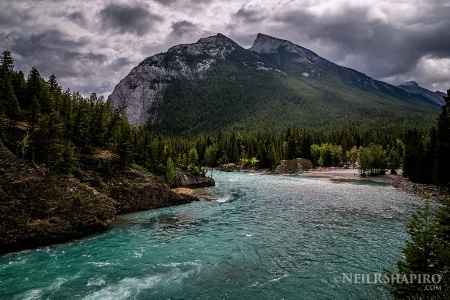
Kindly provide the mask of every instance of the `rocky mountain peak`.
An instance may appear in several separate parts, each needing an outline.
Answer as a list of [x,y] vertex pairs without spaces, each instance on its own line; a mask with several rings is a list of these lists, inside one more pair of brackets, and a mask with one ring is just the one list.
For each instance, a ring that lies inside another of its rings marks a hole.
[[257,37],[252,46],[250,49],[251,51],[259,53],[265,53],[267,54],[276,53],[281,45],[282,44],[287,41],[270,36],[265,34],[259,33],[258,32]]
[[[300,88],[311,88],[312,95],[321,95],[322,90],[316,90],[307,82],[312,81],[328,86],[328,78],[337,79],[333,82],[342,83],[342,90],[347,90],[349,85],[365,93],[369,90],[385,93],[389,100],[397,94],[402,98],[413,98],[438,103],[442,100],[442,96],[421,90],[413,92],[414,86],[401,90],[382,82],[377,81],[357,71],[339,66],[309,50],[286,40],[259,33],[250,49],[245,49],[221,33],[212,36],[201,38],[196,43],[178,45],[170,48],[167,52],[157,54],[147,58],[134,68],[115,88],[107,100],[114,107],[124,107],[129,121],[132,125],[150,124],[168,129],[167,125],[180,114],[187,113],[186,119],[192,117],[192,125],[181,125],[179,131],[194,132],[209,122],[205,120],[208,113],[203,114],[203,108],[197,110],[196,106],[187,104],[191,102],[197,104],[210,101],[217,101],[219,107],[232,105],[236,99],[260,99],[262,94],[258,89],[267,88],[267,93],[271,93],[273,88],[277,88],[281,85],[273,83],[288,77]],[[299,96],[289,89],[280,89],[279,92],[289,96],[293,104],[304,103],[303,95]],[[265,83],[257,87],[253,84],[260,81]],[[178,127],[170,125],[170,131]],[[200,114],[206,116],[196,120]],[[272,76],[275,72],[283,75]],[[240,112],[241,107],[236,107],[236,111]],[[178,107],[183,107],[183,110],[177,111]],[[274,101],[271,98],[263,101]],[[224,117],[221,121],[226,122]],[[243,89],[238,93],[234,92]]]
[[201,55],[206,55],[210,56],[214,58],[221,58],[223,59],[229,54],[236,49],[241,47],[229,38],[222,34],[218,33],[217,35],[204,38],[202,38],[195,43],[189,44],[182,44],[172,47],[168,51],[168,53],[179,55],[192,55],[196,56]]
[[415,87],[419,87],[419,84],[417,82],[413,81],[407,81],[403,83],[402,82],[401,86],[406,86]]
[[131,71],[115,88],[113,93],[109,96],[108,101],[116,107],[122,106],[126,107],[125,111],[131,124],[136,125],[145,124],[148,120],[155,121],[158,116],[154,113],[149,113],[149,109],[162,98],[162,95],[166,87],[175,80],[191,80],[194,78],[199,78],[219,60],[224,60],[235,50],[241,47],[229,38],[220,33],[214,36],[202,38],[195,43],[189,44],[182,44],[171,47],[166,53],[161,53],[147,58]]
[[417,82],[413,81],[407,81],[398,86],[398,87],[411,94],[414,94],[419,95],[424,97],[430,101],[439,105],[440,105],[444,104],[443,93],[438,91],[437,92],[433,92],[420,86]]
[[323,59],[312,51],[295,44],[289,41],[273,37],[262,33],[258,33],[257,37],[252,46],[249,50],[255,52],[259,54],[274,54],[278,53],[283,50],[289,52],[289,53],[298,55],[300,59],[306,59],[312,62],[317,62],[321,63]]

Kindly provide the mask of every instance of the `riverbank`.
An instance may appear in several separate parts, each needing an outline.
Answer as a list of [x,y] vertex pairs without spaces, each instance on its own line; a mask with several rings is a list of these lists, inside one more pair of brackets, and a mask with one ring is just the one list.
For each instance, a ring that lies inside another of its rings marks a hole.
[[184,204],[199,200],[196,196],[173,193],[161,178],[140,172],[130,167],[117,167],[113,176],[107,176],[99,171],[85,169],[81,178],[48,174],[48,170],[42,167],[29,165],[10,152],[0,141],[0,232],[0,255],[11,252],[66,242],[84,237],[105,230],[114,219],[119,215],[176,205]]
[[[361,177],[359,169],[355,168],[344,168],[330,167],[328,168],[324,168],[312,169],[298,174],[306,177],[325,178],[334,181],[348,182],[351,181],[361,181],[374,182],[382,184],[388,184],[406,192],[420,196],[429,195],[433,197],[438,197],[447,194],[442,194],[437,186],[432,184],[427,184],[415,183],[404,177],[400,169],[396,175],[389,173],[385,175]],[[260,173],[271,174],[279,174],[267,169],[237,169],[230,172]]]
[[375,176],[371,176],[361,177],[359,169],[353,168],[346,169],[344,168],[322,168],[302,173],[302,176],[310,177],[327,178],[334,181],[365,181],[391,185],[403,191],[421,196],[427,194],[437,198],[441,194],[438,187],[432,184],[424,184],[414,183],[402,176],[402,172],[400,170],[397,175],[390,174]]
[[177,193],[176,194],[184,195],[197,198],[201,201],[209,201],[218,200],[214,196],[203,189],[194,188],[178,187],[179,188],[174,188],[170,191]]

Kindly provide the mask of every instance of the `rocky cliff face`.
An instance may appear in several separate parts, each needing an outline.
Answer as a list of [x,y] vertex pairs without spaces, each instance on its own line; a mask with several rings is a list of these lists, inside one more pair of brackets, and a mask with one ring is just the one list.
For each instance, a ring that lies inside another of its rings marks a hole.
[[267,35],[259,33],[251,48],[248,50],[255,52],[259,54],[278,54],[282,48],[283,49],[288,52],[298,55],[301,60],[312,62],[325,64],[330,62],[323,58],[318,55],[312,51],[297,45],[289,41],[280,39]]
[[146,59],[131,71],[115,88],[113,93],[109,96],[108,101],[115,107],[125,107],[125,111],[129,121],[133,125],[145,124],[149,119],[151,123],[156,120],[158,116],[153,108],[158,104],[158,101],[163,101],[162,94],[167,85],[176,80],[189,80],[201,76],[219,60],[223,60],[232,52],[237,48],[241,48],[235,42],[221,34],[201,39],[197,43],[178,45],[171,48],[165,53],[155,55]]
[[[32,168],[16,157],[0,143],[0,254],[64,242],[83,237],[89,234],[101,231],[107,227],[117,214],[127,213],[174,205],[187,203],[198,199],[192,196],[180,195],[170,191],[165,183],[158,178],[129,169],[120,172],[112,179],[103,178],[101,174],[88,172],[86,182],[82,182],[74,177],[65,177],[45,176],[45,172],[38,168]],[[106,185],[108,192],[103,192]]]

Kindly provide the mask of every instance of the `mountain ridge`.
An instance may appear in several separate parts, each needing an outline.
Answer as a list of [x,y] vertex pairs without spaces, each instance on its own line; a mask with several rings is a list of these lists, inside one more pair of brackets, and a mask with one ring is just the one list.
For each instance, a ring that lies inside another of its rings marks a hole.
[[263,125],[266,118],[280,121],[275,125],[280,126],[293,123],[300,126],[310,126],[318,119],[322,120],[318,124],[327,125],[322,108],[332,109],[333,118],[331,123],[348,116],[351,124],[358,124],[358,120],[369,120],[373,118],[385,119],[391,115],[400,121],[405,120],[404,116],[389,110],[403,110],[410,120],[419,117],[427,120],[429,113],[437,111],[437,103],[421,94],[410,93],[404,89],[374,79],[359,71],[337,65],[309,50],[291,42],[259,33],[250,49],[245,49],[232,40],[222,34],[203,38],[195,43],[172,46],[167,52],[154,55],[145,59],[128,74],[115,88],[107,100],[115,107],[123,106],[132,125],[147,125],[168,134],[192,134],[229,128],[238,128],[243,129]]
[[444,105],[445,103],[444,99],[443,97],[447,95],[446,94],[440,91],[436,91],[434,92],[430,90],[424,88],[420,86],[417,82],[413,81],[407,81],[397,86],[400,88],[411,94],[414,94],[422,96],[439,105]]

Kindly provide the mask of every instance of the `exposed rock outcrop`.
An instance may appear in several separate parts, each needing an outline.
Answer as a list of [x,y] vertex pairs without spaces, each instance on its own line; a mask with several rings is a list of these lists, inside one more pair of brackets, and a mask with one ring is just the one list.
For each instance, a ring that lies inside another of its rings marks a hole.
[[129,121],[131,125],[139,125],[144,124],[149,120],[152,122],[157,119],[157,115],[153,112],[152,107],[162,100],[162,94],[167,85],[176,80],[187,80],[201,76],[219,60],[224,59],[239,46],[235,42],[221,34],[216,34],[218,35],[200,39],[197,43],[191,44],[183,44],[172,47],[165,53],[161,53],[148,58],[143,61],[128,74],[115,88],[112,94],[108,97],[108,101],[115,107],[123,106]]
[[182,187],[193,188],[199,188],[204,187],[215,186],[215,182],[212,178],[208,177],[202,177],[193,175],[186,172],[182,170],[177,168],[176,171],[176,175],[178,179],[178,186]]
[[297,159],[289,160],[282,160],[275,170],[274,173],[281,174],[295,174],[302,173],[302,172],[310,170],[312,168],[312,164],[310,160],[305,159],[301,158],[295,158]]
[[239,166],[234,163],[228,163],[220,166],[219,169],[221,171],[229,172],[233,172],[241,170],[241,168],[239,168]]

